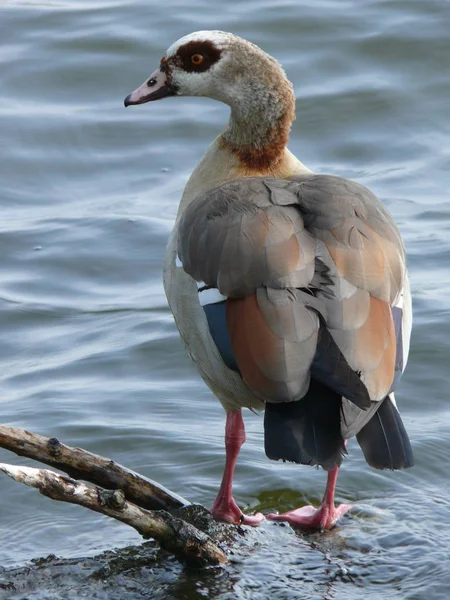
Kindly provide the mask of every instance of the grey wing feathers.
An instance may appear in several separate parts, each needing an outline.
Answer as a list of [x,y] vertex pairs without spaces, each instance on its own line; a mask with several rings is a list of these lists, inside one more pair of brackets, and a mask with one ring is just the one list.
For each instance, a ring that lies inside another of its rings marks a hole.
[[[343,359],[338,362],[359,375],[373,401],[382,400],[392,388],[399,352],[406,356],[408,349],[398,345],[398,326],[393,324],[392,307],[398,306],[406,280],[405,253],[400,235],[391,217],[374,195],[362,185],[338,177],[309,174],[287,180],[266,178],[242,178],[225,183],[200,195],[189,205],[180,222],[178,253],[184,269],[195,279],[217,289],[227,298],[227,316],[232,346],[245,381],[260,396],[267,400],[285,401],[299,399],[308,389],[310,368],[316,351],[320,322],[324,323]],[[347,415],[350,422],[357,421],[360,429],[367,421],[361,415],[361,409],[353,405]],[[328,370],[316,362],[314,369],[324,378]],[[409,332],[400,333],[404,344],[409,342]],[[402,306],[401,311],[410,312],[410,306]],[[410,316],[405,324],[410,328]]]
[[[300,287],[308,285],[314,274],[315,240],[304,228],[302,216],[294,206],[280,207],[273,203],[263,179],[241,179],[230,182],[203,194],[195,199],[184,214],[180,226],[178,253],[185,270],[195,279],[217,288],[227,297],[245,297],[263,285],[270,287]],[[291,203],[295,203],[295,196],[291,195]]]
[[[295,205],[296,197],[287,189],[281,190],[286,206],[277,205],[264,179],[242,179],[227,183],[196,198],[186,211],[180,224],[178,254],[185,271],[198,281],[215,288],[228,298],[226,310],[227,325],[232,347],[243,379],[256,395],[263,399],[278,402],[300,399],[306,392],[309,384],[309,368],[316,350],[319,325],[317,311],[309,306],[299,292],[299,288],[307,288],[314,276],[315,266],[316,242],[313,236],[305,230],[302,216]],[[312,305],[316,299],[310,294]]]

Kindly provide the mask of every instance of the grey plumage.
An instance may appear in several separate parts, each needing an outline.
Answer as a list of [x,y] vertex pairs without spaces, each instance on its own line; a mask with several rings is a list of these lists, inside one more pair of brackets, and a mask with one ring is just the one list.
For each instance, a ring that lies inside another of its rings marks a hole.
[[[392,218],[375,196],[362,185],[334,176],[308,174],[287,179],[263,178],[242,178],[230,181],[201,194],[190,203],[179,222],[178,255],[186,274],[216,289],[227,299],[226,319],[232,348],[243,380],[256,396],[269,403],[300,401],[308,392],[311,377],[345,399],[341,411],[344,431],[353,435],[363,428],[374,413],[373,403],[384,399],[395,386],[403,367],[402,346],[404,337],[402,331],[403,309],[398,305],[406,279],[405,253],[400,235]],[[359,407],[358,413],[348,409],[348,399]],[[365,418],[361,413],[370,407]]]

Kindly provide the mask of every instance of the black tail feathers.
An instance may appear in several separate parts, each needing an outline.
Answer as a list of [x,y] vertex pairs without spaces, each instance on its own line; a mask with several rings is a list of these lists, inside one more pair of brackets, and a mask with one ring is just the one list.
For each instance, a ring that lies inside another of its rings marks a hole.
[[340,425],[341,407],[341,396],[317,381],[312,379],[307,393],[300,401],[285,403],[266,403],[264,424],[265,432],[265,453],[271,459],[289,461],[309,465],[321,465],[324,469],[329,470],[341,464],[342,457],[345,453],[345,447]]
[[356,437],[359,444],[369,465],[378,469],[399,469],[412,467],[414,463],[413,453],[409,439],[398,411],[388,396],[382,402],[379,408],[368,423],[363,427]]

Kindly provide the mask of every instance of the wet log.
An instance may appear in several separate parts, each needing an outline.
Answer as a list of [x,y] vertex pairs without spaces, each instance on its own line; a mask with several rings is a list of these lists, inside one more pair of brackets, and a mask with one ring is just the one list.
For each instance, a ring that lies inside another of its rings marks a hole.
[[58,474],[50,470],[21,466],[16,466],[0,463],[0,471],[17,481],[38,489],[40,493],[55,500],[76,504],[118,520],[132,527],[143,536],[157,540],[163,548],[171,552],[188,565],[199,567],[225,563],[227,559],[225,553],[212,541],[210,537],[190,524],[162,510],[154,511],[146,510],[127,500],[122,490],[106,490],[100,487],[86,484],[67,476]]
[[20,429],[0,425],[0,446],[20,456],[30,458],[53,467],[66,473],[74,479],[80,479],[110,490],[122,490],[127,500],[145,509],[154,510],[162,509],[171,510],[187,506],[190,502],[156,482],[132,471],[110,459],[91,453],[83,449],[68,446],[62,443],[56,438],[49,438]]

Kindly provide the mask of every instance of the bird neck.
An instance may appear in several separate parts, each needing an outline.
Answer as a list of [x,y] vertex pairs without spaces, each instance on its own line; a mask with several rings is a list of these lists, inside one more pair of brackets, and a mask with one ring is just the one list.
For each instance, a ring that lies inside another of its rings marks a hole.
[[288,141],[291,125],[295,117],[295,99],[291,83],[287,79],[281,68],[277,64],[278,69],[273,68],[268,81],[250,80],[234,102],[230,103],[231,109],[230,119],[227,127],[221,135],[219,139],[220,144],[235,155],[242,167],[249,171],[273,170],[282,159]]
[[181,217],[188,206],[198,195],[216,186],[236,178],[253,176],[274,177],[281,179],[312,172],[291,153],[288,148],[284,148],[280,159],[268,167],[250,168],[238,160],[237,155],[224,146],[222,136],[219,136],[213,143],[192,173],[185,188],[180,204],[177,218]]

